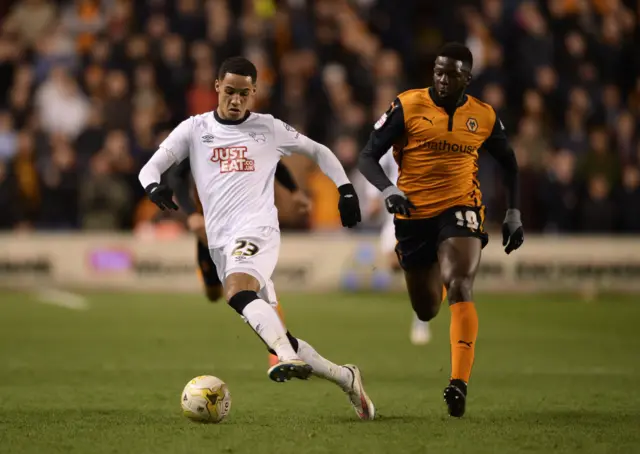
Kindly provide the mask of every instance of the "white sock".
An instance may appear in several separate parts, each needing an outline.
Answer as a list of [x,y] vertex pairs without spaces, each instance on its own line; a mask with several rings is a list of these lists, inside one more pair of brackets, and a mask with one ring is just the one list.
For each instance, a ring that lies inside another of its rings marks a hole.
[[276,311],[265,300],[257,299],[248,304],[243,310],[243,315],[254,330],[272,350],[276,352],[278,358],[282,361],[297,359],[299,358],[290,343],[286,335],[286,331]]
[[301,359],[312,367],[313,371],[313,375],[323,378],[337,384],[343,388],[351,386],[353,375],[346,367],[335,364],[321,356],[310,344],[298,338],[298,355]]

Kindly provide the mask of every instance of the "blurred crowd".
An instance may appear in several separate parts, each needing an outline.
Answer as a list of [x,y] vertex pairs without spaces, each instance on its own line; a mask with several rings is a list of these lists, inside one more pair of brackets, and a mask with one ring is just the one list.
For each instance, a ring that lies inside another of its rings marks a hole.
[[[528,232],[640,232],[640,2],[623,0],[485,0],[449,2],[406,0],[22,0],[2,2],[0,9],[0,229],[41,229],[128,230],[168,219],[147,201],[136,177],[139,170],[171,129],[187,116],[214,110],[217,104],[214,82],[218,65],[228,56],[243,54],[254,62],[259,70],[258,92],[253,111],[272,113],[334,151],[360,190],[367,184],[354,167],[373,124],[400,91],[430,85],[433,60],[439,46],[450,39],[466,43],[475,55],[474,78],[469,91],[494,106],[506,127],[521,166],[523,220]],[[281,187],[275,192],[284,227],[303,229],[339,229],[336,190],[307,158],[293,156],[285,160],[302,189],[312,198],[314,209],[307,220],[288,212],[287,193]],[[499,172],[489,156],[480,156],[480,180],[488,210],[488,227],[500,224],[505,204]],[[377,227],[381,220],[380,199],[368,199],[361,190],[365,229]]]

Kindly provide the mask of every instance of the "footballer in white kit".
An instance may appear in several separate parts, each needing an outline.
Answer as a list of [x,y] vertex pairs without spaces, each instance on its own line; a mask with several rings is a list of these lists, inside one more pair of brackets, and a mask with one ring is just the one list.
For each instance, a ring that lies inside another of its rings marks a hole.
[[[400,271],[401,267],[396,252],[396,245],[397,241],[395,236],[394,215],[387,212],[384,208],[384,200],[380,200],[380,207],[382,207],[385,216],[380,235],[380,251],[384,254],[388,268],[392,271]],[[410,339],[413,345],[426,345],[431,340],[431,334],[429,322],[420,320],[415,313],[413,317],[410,330]],[[390,181],[395,183],[398,179],[398,166],[390,149],[380,160],[380,164]],[[367,187],[367,196],[372,200],[376,200],[381,199],[379,190],[370,184]]]
[[360,419],[369,420],[375,418],[375,407],[365,392],[360,371],[355,365],[337,365],[320,356],[308,343],[292,335],[285,327],[274,308],[276,296],[271,277],[277,262],[280,245],[280,235],[277,210],[274,203],[274,175],[280,158],[293,153],[303,154],[313,159],[337,187],[340,195],[338,207],[343,226],[354,227],[361,219],[358,198],[340,163],[331,150],[299,133],[292,127],[270,115],[253,113],[247,109],[256,92],[257,70],[250,61],[242,57],[233,57],[222,63],[216,83],[220,103],[215,111],[188,118],[175,128],[140,172],[139,179],[150,199],[162,209],[177,209],[171,187],[161,184],[161,177],[171,166],[189,158],[194,182],[203,208],[208,246],[224,288],[225,297],[229,305],[241,315],[280,361],[268,370],[269,377],[276,382],[284,382],[293,378],[306,379],[312,374],[336,383],[346,392]]

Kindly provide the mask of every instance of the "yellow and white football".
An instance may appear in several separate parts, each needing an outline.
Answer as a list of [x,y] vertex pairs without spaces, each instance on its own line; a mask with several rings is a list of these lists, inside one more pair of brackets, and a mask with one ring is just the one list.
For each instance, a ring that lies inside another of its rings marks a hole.
[[214,376],[203,375],[196,377],[188,382],[183,391],[181,397],[181,405],[184,415],[193,421],[208,423],[219,423],[228,415],[231,407],[231,397],[227,384],[220,379]]

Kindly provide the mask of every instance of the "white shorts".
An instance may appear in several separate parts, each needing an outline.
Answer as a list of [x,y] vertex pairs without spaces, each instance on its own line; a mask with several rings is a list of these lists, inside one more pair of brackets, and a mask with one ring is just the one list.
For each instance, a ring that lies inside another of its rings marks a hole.
[[260,227],[238,233],[226,246],[210,249],[210,254],[218,272],[218,276],[223,284],[227,276],[234,273],[243,273],[251,275],[258,280],[260,286],[259,297],[272,304],[277,304],[275,290],[271,277],[278,260],[280,245],[280,232],[270,227]]
[[387,254],[395,251],[396,244],[397,242],[395,234],[394,218],[393,214],[386,217],[380,233],[380,249],[382,253]]

